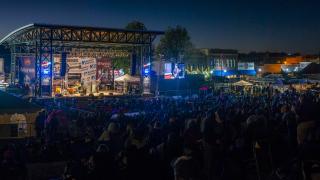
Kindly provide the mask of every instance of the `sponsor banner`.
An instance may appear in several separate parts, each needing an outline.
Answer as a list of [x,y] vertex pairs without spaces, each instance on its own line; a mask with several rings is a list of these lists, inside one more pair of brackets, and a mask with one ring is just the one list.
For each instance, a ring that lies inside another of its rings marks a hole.
[[81,59],[77,57],[71,57],[69,58],[68,56],[67,61],[67,69],[68,75],[73,74],[81,74]]
[[111,59],[107,58],[100,58],[98,59],[97,60],[97,69],[96,74],[97,80],[101,81],[100,82],[100,84],[111,84],[112,82],[112,63]]
[[61,62],[61,58],[56,56],[54,58],[54,66],[53,70],[54,74],[54,78],[59,78],[60,76]]
[[52,66],[51,62],[46,59],[47,60],[42,60],[41,67],[41,75],[42,85],[45,86],[51,86],[51,82],[52,70]]
[[81,81],[84,83],[82,84],[86,84],[97,81],[96,80],[96,59],[94,58],[82,58],[81,61]]
[[19,82],[25,84],[29,84],[29,85],[34,83],[35,81],[35,58],[33,57],[23,56],[25,57],[17,57],[19,65]]

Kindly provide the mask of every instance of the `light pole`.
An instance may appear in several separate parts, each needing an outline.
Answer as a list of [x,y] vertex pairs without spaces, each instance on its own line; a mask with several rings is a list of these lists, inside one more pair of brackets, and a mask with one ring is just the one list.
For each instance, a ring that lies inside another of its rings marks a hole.
[[[177,82],[177,89],[179,93],[180,90],[180,83],[179,72],[177,76],[178,77]],[[183,58],[184,58],[184,55],[181,53],[179,53],[179,61],[178,62],[176,61],[177,64],[181,63]]]
[[156,96],[160,95],[159,94],[159,87],[160,73],[160,69],[162,68],[160,68],[164,55],[163,54],[159,54],[160,60],[159,58],[158,71],[157,77],[156,92]]

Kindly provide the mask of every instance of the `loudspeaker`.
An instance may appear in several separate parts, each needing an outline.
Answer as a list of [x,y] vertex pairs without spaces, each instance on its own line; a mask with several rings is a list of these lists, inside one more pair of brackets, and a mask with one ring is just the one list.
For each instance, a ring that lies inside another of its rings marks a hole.
[[137,60],[137,56],[135,52],[133,52],[131,56],[131,76],[134,76],[136,73],[136,68]]
[[61,60],[60,75],[62,77],[64,77],[66,73],[67,69],[67,53],[63,52],[61,54]]

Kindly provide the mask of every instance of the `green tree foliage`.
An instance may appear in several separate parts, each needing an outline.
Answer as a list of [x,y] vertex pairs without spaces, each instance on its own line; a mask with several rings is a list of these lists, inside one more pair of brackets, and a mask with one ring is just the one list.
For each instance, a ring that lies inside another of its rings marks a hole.
[[165,34],[161,39],[159,44],[157,48],[157,53],[159,54],[163,54],[166,59],[170,59],[173,58],[177,60],[180,59],[180,56],[185,56],[188,51],[192,48],[192,44],[190,40],[190,37],[186,28],[180,26],[174,27],[176,28],[169,27]]
[[139,30],[143,31],[147,30],[146,25],[145,27],[144,23],[137,21],[133,21],[129,23],[128,23],[126,27],[124,27],[128,30]]
[[129,73],[130,67],[130,58],[128,57],[115,57],[117,58],[113,58],[113,67],[116,69],[123,69],[124,71],[124,73]]
[[[130,56],[126,57],[117,57],[113,58],[113,67],[116,69],[123,69],[124,71],[124,73],[130,73]],[[130,30],[147,30],[147,29],[143,23],[138,21],[132,21],[126,25],[125,29]],[[130,47],[121,47],[121,50],[132,52],[132,48]],[[115,47],[111,49],[120,49],[117,47]]]

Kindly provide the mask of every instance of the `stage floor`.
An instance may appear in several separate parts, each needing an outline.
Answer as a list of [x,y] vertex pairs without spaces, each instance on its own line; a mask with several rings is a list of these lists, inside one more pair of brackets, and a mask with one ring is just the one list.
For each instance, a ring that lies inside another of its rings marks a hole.
[[[95,96],[100,96],[98,95],[103,94],[105,96],[115,96],[124,95],[124,93],[117,92],[111,91],[100,91],[97,93],[91,93]],[[63,95],[63,97],[84,97],[89,96],[89,94],[83,95],[80,94],[80,93],[77,93],[73,94]]]

